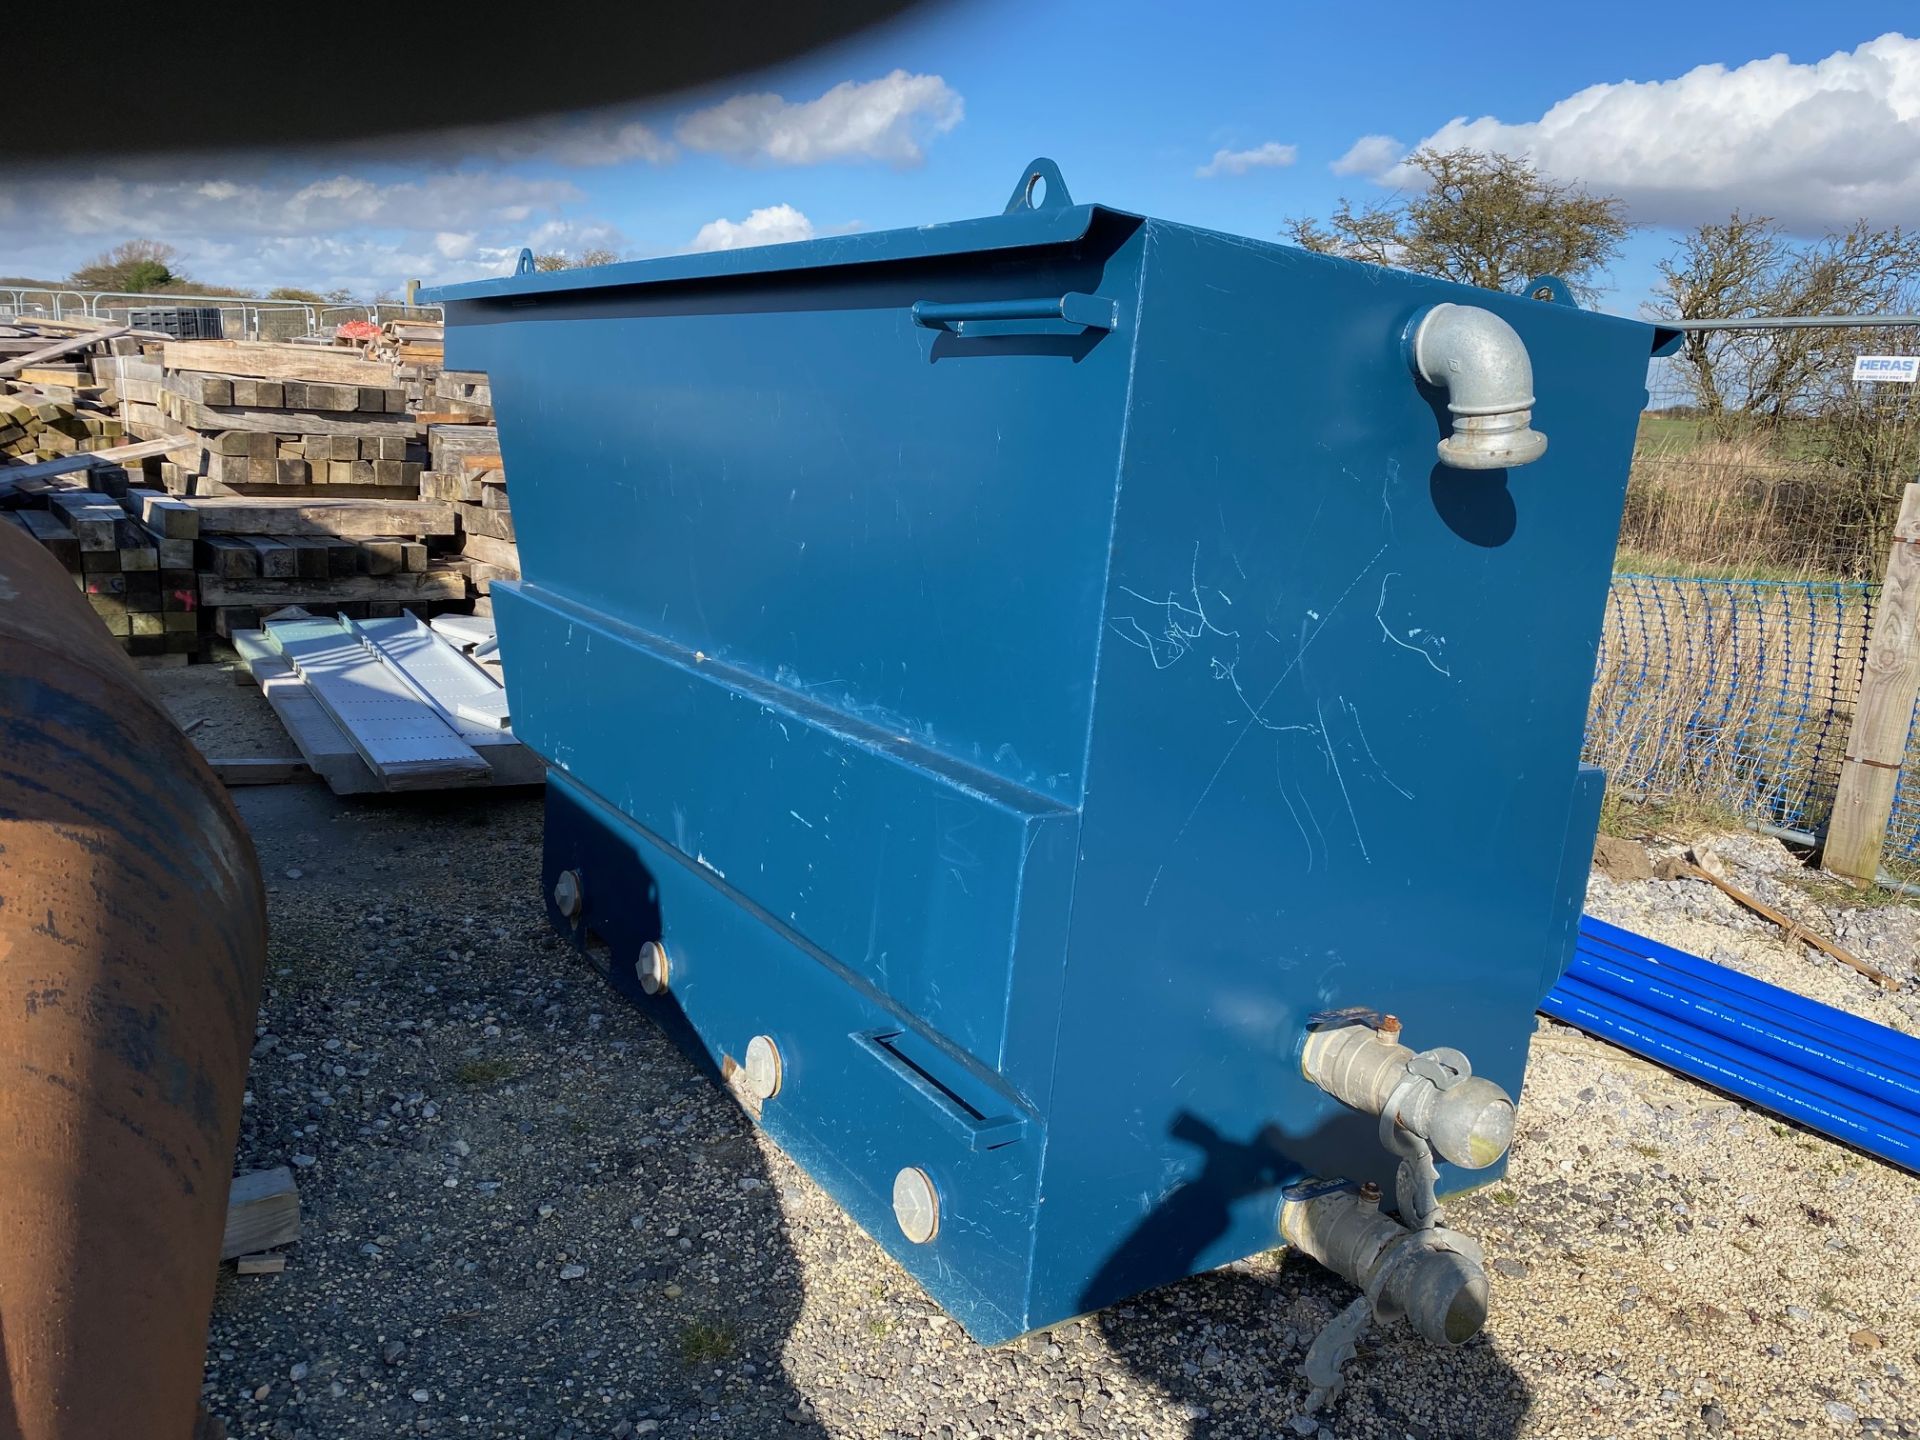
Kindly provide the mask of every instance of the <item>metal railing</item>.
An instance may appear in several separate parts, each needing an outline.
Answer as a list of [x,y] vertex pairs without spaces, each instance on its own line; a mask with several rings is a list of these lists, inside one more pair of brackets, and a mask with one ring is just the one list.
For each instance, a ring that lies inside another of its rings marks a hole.
[[277,339],[324,336],[345,319],[379,320],[406,314],[441,317],[441,307],[379,301],[336,304],[242,296],[103,291],[0,286],[0,318],[98,319],[107,322],[131,310],[165,306],[218,308],[222,313],[223,329],[229,338]]

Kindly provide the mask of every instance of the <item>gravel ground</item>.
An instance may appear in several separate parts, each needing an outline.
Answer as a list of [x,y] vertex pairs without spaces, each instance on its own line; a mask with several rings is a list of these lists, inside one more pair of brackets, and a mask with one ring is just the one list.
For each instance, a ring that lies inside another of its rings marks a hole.
[[[1293,1436],[1305,1344],[1350,1296],[1309,1263],[1279,1255],[1232,1266],[990,1352],[977,1347],[666,1042],[548,936],[538,899],[539,799],[499,793],[344,803],[314,785],[236,791],[269,877],[273,949],[238,1163],[297,1167],[307,1231],[280,1277],[222,1277],[208,1356],[206,1402],[241,1437],[748,1437]],[[1509,1176],[1451,1206],[1452,1222],[1487,1241],[1496,1301],[1484,1336],[1443,1355],[1398,1332],[1369,1331],[1343,1399],[1304,1433],[1330,1436],[1919,1435],[1920,1180],[1757,1113],[1561,1026],[1541,1021]],[[1914,1004],[1778,941],[1703,885],[1593,880],[1595,913],[1912,1031]],[[1863,957],[1910,974],[1920,913],[1908,907],[1829,918]],[[1779,847],[1734,836],[1719,845],[1739,881],[1794,890]]]
[[263,696],[247,676],[236,655],[218,641],[214,662],[145,671],[144,678],[180,726],[186,727],[203,755],[222,758],[297,757],[297,750]]

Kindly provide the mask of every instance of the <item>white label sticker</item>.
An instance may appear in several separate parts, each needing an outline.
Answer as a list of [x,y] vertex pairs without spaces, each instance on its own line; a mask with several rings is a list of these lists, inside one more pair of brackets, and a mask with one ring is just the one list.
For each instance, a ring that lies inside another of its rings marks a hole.
[[1914,383],[1920,376],[1920,356],[1873,356],[1864,355],[1855,357],[1853,378],[1856,382],[1864,381]]

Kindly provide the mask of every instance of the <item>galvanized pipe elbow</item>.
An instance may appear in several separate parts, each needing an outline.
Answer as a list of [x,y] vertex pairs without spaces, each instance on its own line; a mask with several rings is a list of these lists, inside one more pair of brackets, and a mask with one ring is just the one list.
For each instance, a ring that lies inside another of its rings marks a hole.
[[1534,398],[1531,362],[1524,342],[1511,325],[1490,310],[1476,306],[1440,302],[1415,315],[1406,332],[1410,364],[1418,378],[1446,392],[1453,432],[1437,444],[1438,458],[1444,466],[1469,470],[1501,469],[1528,464],[1544,455],[1548,438],[1530,426]]

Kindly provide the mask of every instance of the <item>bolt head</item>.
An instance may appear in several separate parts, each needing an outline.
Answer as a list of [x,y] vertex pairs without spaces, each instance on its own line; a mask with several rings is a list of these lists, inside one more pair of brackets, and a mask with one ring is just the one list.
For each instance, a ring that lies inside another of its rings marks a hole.
[[554,883],[553,898],[556,907],[564,917],[570,920],[577,918],[581,910],[583,894],[579,871],[570,869],[561,872]]
[[746,1088],[759,1100],[766,1101],[779,1093],[782,1081],[782,1060],[775,1042],[767,1035],[754,1035],[746,1046],[744,1067]]
[[900,1170],[896,1176],[892,1193],[893,1211],[903,1234],[911,1243],[924,1244],[934,1238],[939,1228],[939,1206],[937,1192],[929,1176],[920,1168],[908,1167]]
[[670,981],[670,959],[664,947],[659,941],[648,941],[642,945],[636,963],[636,975],[643,991],[650,996],[667,991]]

